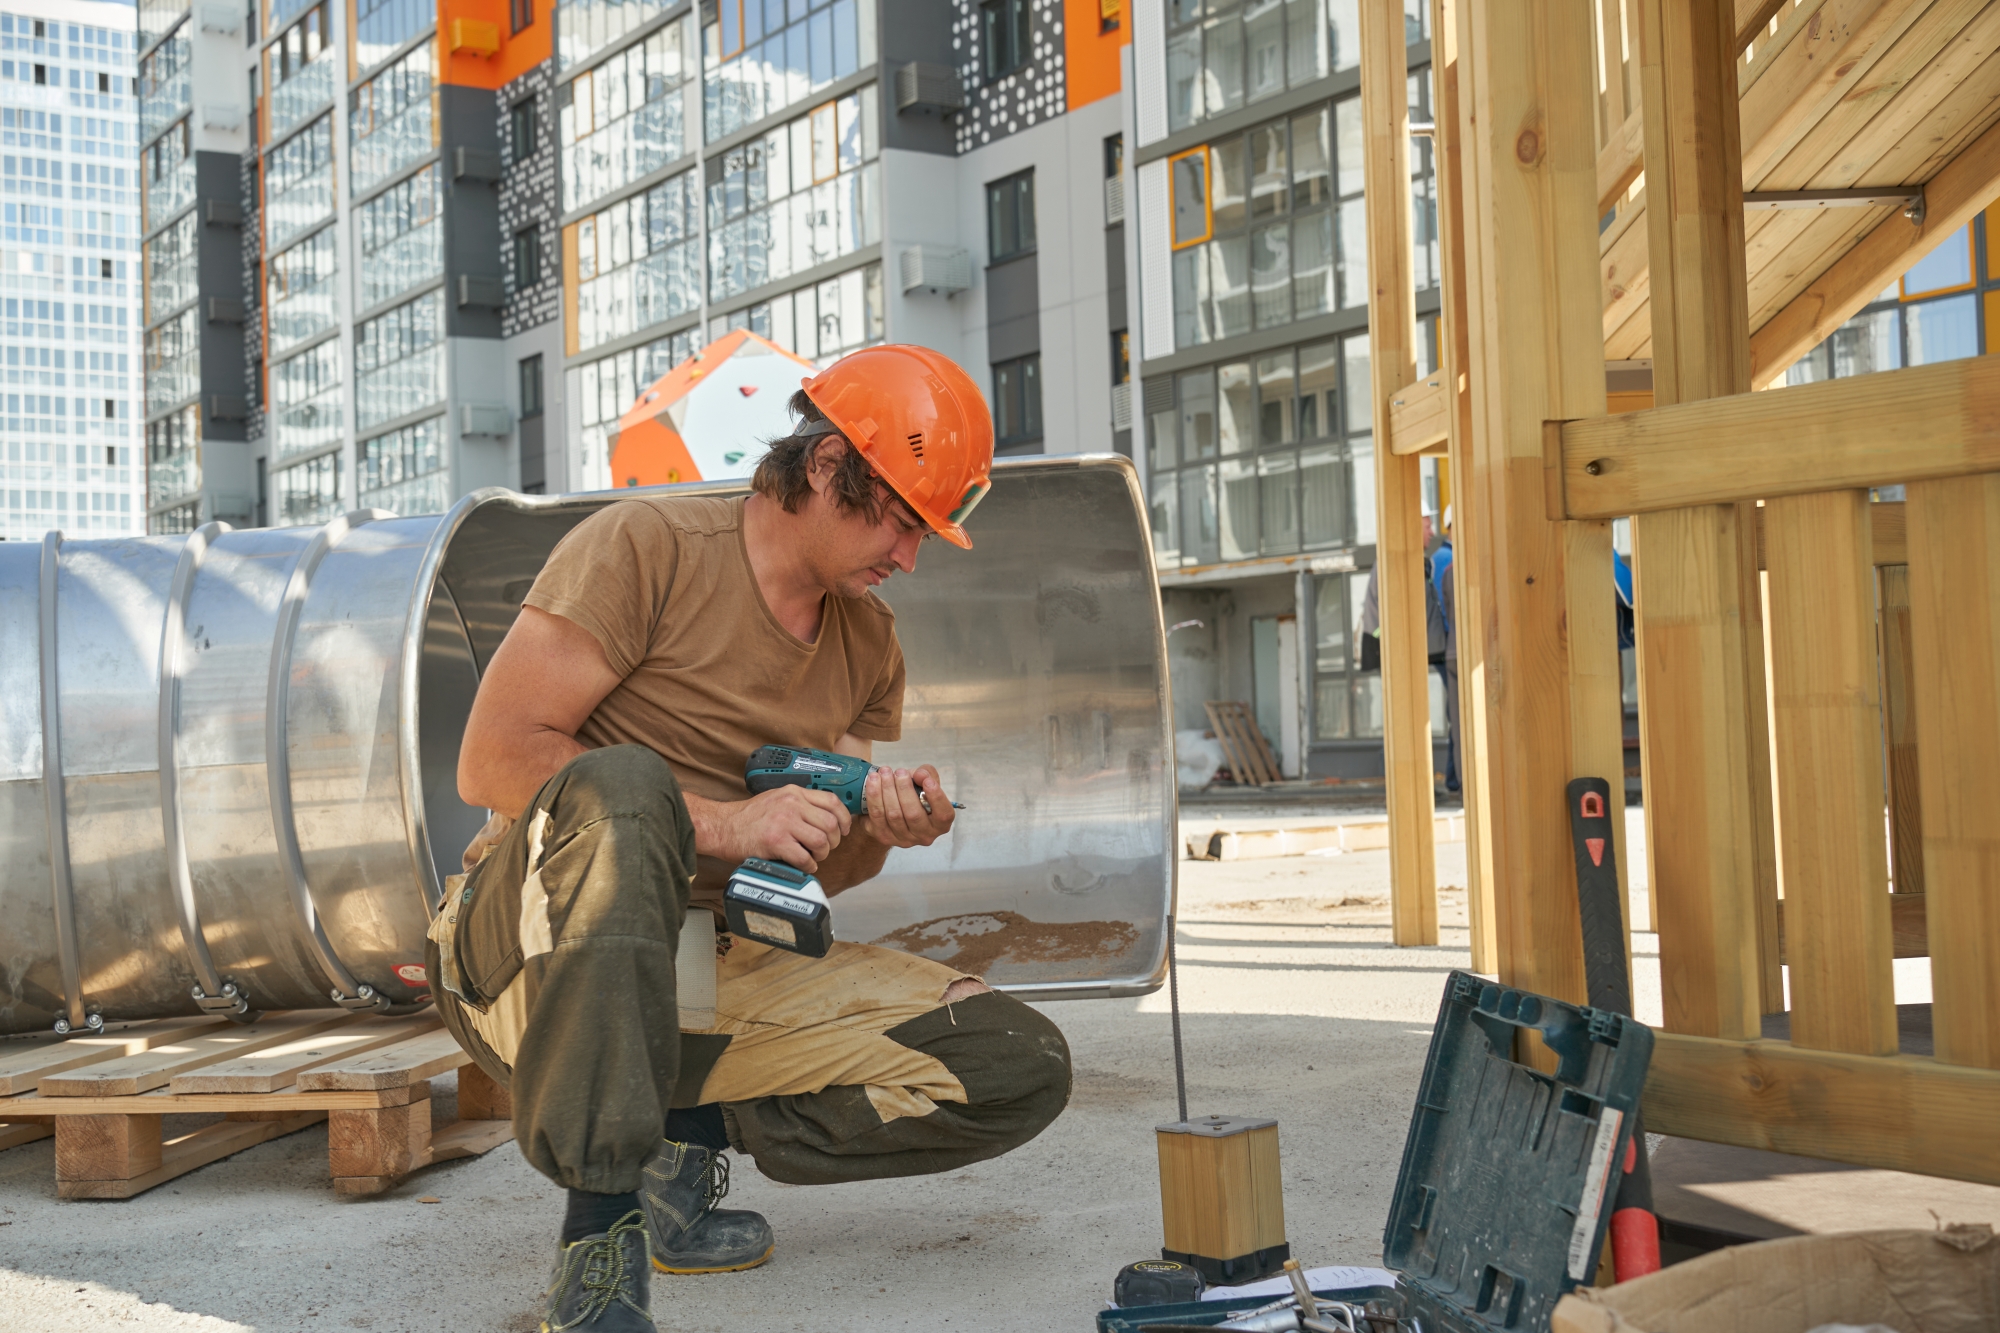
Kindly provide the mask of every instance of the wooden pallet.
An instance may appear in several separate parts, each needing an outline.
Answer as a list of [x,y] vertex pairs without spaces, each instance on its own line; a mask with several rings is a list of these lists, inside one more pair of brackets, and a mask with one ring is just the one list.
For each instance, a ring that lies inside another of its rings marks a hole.
[[[268,1014],[248,1026],[209,1016],[129,1024],[96,1036],[0,1044],[0,1150],[54,1135],[59,1198],[125,1198],[268,1139],[328,1121],[330,1170],[338,1194],[379,1194],[431,1163],[481,1154],[513,1138],[509,1095],[473,1064],[432,1012],[397,1018],[319,1010]],[[459,1121],[433,1131],[429,1079],[459,1069]],[[162,1137],[164,1115],[220,1111],[225,1119],[172,1139]]]
[[1230,768],[1239,783],[1260,786],[1278,782],[1282,777],[1278,763],[1256,722],[1248,704],[1236,701],[1206,701],[1205,708],[1214,734],[1222,746]]

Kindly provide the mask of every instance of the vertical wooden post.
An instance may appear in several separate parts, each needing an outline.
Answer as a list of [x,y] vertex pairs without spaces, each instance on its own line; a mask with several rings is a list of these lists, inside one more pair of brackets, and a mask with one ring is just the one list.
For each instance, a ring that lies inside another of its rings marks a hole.
[[1406,45],[1403,11],[1384,0],[1364,0],[1360,6],[1361,102],[1365,149],[1364,182],[1370,291],[1369,326],[1374,421],[1378,424],[1375,452],[1377,529],[1376,578],[1381,624],[1385,770],[1390,840],[1392,939],[1400,947],[1438,942],[1434,840],[1434,764],[1430,721],[1420,457],[1393,455],[1386,437],[1389,398],[1416,380],[1416,327],[1413,286]]
[[1441,275],[1440,349],[1444,381],[1452,398],[1447,427],[1449,456],[1454,490],[1452,579],[1455,603],[1460,699],[1459,767],[1465,822],[1472,971],[1498,972],[1487,753],[1483,657],[1485,637],[1483,609],[1490,599],[1483,584],[1486,536],[1474,498],[1472,400],[1467,381],[1469,362],[1466,251],[1461,137],[1457,0],[1432,0],[1432,65],[1435,133],[1433,138]]
[[[1761,636],[1756,635],[1754,529],[1737,506],[1705,506],[1634,517],[1643,765],[1651,890],[1659,928],[1665,1025],[1670,1031],[1745,1040],[1758,1033],[1757,806],[1752,775],[1752,716],[1761,727]],[[1750,389],[1740,143],[1733,44],[1734,20],[1729,0],[1640,0],[1639,10],[1656,406],[1745,392]]]
[[1772,704],[1786,884],[1785,931],[1794,1045],[1864,1054],[1893,1054],[1897,1049],[1886,851],[1869,496],[1853,489],[1773,499],[1765,507],[1765,544],[1771,596]]
[[[1507,982],[1572,1001],[1585,995],[1574,866],[1563,790],[1574,775],[1617,775],[1622,769],[1609,523],[1559,523],[1546,517],[1543,465],[1544,422],[1603,414],[1606,405],[1597,247],[1592,26],[1556,0],[1485,0],[1460,7],[1458,81],[1466,255],[1470,387],[1473,403],[1471,510],[1486,558],[1483,668],[1488,727],[1485,739],[1500,976]],[[1576,625],[1576,614],[1603,624]]]
[[1911,590],[1907,564],[1878,568],[1882,683],[1890,815],[1891,872],[1895,893],[1923,893],[1925,888],[1922,811],[1912,661]]
[[1923,734],[1916,758],[1921,779],[1927,918],[1931,957],[1935,1053],[1938,1061],[2000,1069],[2000,852],[2000,752],[1994,741],[2000,734],[2000,477],[1991,476],[1914,484],[1908,488],[1910,621],[1917,720]]

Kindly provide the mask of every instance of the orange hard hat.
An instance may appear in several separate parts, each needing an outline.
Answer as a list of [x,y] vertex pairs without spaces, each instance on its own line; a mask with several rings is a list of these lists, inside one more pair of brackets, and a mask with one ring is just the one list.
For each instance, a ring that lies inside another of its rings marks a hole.
[[885,481],[937,533],[961,548],[973,546],[961,524],[990,489],[993,452],[993,424],[983,396],[967,373],[947,356],[917,345],[886,344],[855,351],[802,383],[808,397]]

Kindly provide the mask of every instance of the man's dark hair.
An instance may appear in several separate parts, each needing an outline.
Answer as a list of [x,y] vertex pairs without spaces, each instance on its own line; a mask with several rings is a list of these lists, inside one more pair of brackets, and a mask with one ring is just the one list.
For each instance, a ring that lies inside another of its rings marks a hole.
[[881,522],[885,503],[872,466],[827,420],[803,389],[794,393],[787,406],[801,420],[796,433],[773,440],[758,463],[751,480],[753,490],[779,503],[787,512],[796,513],[800,504],[813,493],[808,475],[814,449],[826,438],[838,440],[845,448],[833,475],[829,494],[841,511],[862,513],[871,522]]

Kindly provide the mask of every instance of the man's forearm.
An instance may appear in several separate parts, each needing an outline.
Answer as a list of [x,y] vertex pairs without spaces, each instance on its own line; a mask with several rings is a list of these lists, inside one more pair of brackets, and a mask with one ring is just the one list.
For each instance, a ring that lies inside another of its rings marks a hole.
[[461,792],[468,803],[483,806],[518,819],[540,788],[575,757],[589,748],[571,736],[545,728],[532,731],[503,750],[494,746],[468,755],[470,763],[462,766]]

